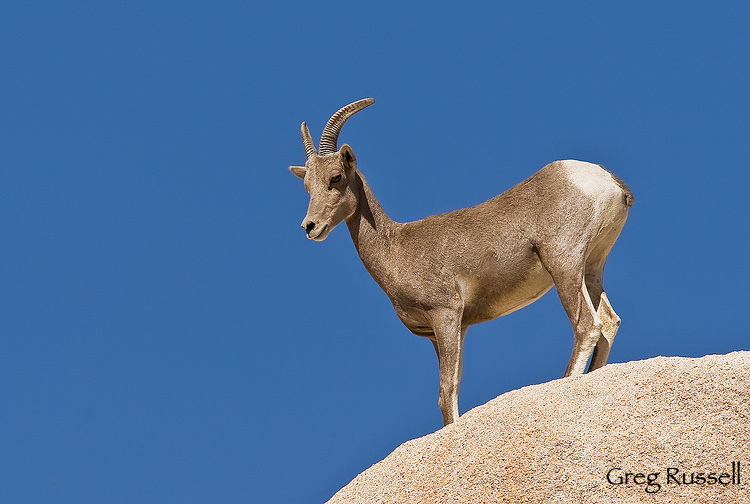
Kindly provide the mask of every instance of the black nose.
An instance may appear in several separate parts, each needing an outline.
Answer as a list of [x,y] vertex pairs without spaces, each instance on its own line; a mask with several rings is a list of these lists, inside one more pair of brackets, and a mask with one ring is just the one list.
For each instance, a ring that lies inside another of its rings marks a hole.
[[311,221],[303,225],[303,227],[308,235],[312,232],[315,227],[315,223]]

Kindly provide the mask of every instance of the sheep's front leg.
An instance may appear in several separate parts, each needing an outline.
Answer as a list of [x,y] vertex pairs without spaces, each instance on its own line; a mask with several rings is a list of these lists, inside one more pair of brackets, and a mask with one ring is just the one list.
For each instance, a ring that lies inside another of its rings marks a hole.
[[461,377],[462,364],[463,343],[467,329],[461,327],[461,314],[454,311],[445,310],[433,315],[433,328],[435,335],[433,342],[438,358],[440,374],[439,398],[438,403],[443,416],[444,426],[453,423],[459,417],[458,402],[458,395]]

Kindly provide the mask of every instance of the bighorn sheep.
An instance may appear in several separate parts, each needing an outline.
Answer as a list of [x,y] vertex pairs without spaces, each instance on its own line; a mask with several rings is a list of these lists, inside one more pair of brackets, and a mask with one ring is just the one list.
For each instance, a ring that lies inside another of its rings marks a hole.
[[345,220],[362,263],[391,300],[398,317],[412,333],[430,338],[437,353],[440,373],[439,405],[446,425],[458,419],[458,393],[461,376],[463,344],[468,327],[512,312],[537,300],[554,285],[574,330],[574,347],[564,376],[582,374],[590,356],[589,372],[605,365],[620,322],[603,289],[603,274],[606,258],[624,225],[633,195],[622,181],[599,165],[571,160],[553,162],[523,182],[482,204],[406,223],[395,223],[384,211],[357,166],[355,155],[349,145],[337,146],[340,129],[352,115],[375,102],[369,97],[341,108],[327,122],[317,149],[305,122],[300,126],[306,155],[306,166],[290,166],[292,173],[303,180],[311,199],[302,226],[310,239],[322,242],[336,225]]

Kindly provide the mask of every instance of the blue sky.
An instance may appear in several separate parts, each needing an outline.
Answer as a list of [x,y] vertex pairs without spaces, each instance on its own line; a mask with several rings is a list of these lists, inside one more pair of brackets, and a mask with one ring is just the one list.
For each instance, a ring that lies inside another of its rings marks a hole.
[[[321,502],[401,443],[442,427],[437,400],[437,364],[431,343],[408,332],[397,319],[388,300],[361,265],[343,225],[323,243],[308,242],[299,226],[307,208],[307,193],[286,167],[305,162],[298,126],[307,121],[316,140],[329,116],[344,104],[371,95],[376,103],[347,123],[339,141],[350,143],[365,174],[390,217],[402,222],[478,203],[514,185],[554,159],[575,158],[603,164],[626,181],[636,196],[628,222],[610,257],[604,279],[609,298],[623,321],[609,361],[620,362],[660,355],[698,356],[750,348],[746,320],[749,275],[747,263],[750,43],[747,2],[378,2],[157,2],[5,2],[0,9],[0,354],[0,489],[4,503],[178,503]],[[508,390],[561,377],[570,354],[573,333],[554,290],[532,306],[468,330],[460,404],[462,413]]]

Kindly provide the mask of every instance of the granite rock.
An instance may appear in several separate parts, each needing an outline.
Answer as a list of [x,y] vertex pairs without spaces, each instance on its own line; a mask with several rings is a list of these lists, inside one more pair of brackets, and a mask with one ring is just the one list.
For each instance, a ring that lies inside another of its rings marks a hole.
[[750,351],[694,358],[662,357],[607,366],[589,374],[557,380],[508,392],[460,417],[459,421],[427,436],[404,443],[382,461],[367,469],[330,499],[328,504],[443,503],[628,503],[733,503],[750,503]]

